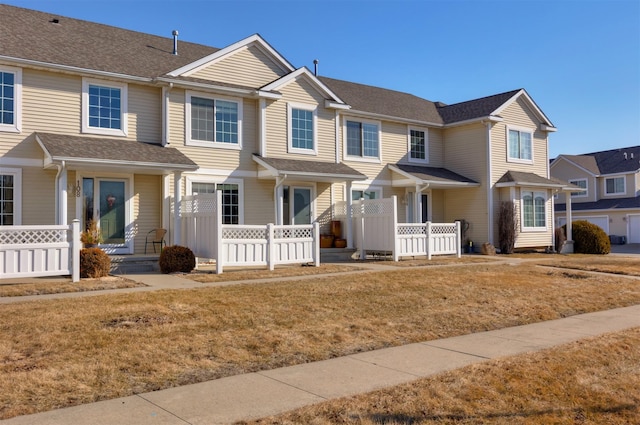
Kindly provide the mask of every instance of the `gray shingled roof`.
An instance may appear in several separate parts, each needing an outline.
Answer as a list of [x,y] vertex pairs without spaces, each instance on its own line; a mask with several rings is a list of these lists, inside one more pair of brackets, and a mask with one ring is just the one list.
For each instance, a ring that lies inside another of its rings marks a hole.
[[401,170],[414,176],[418,179],[429,182],[454,183],[479,184],[479,183],[445,168],[432,167],[401,164],[394,164],[394,166]]
[[560,155],[563,157],[579,165],[596,175],[604,175],[622,173],[635,172],[640,169],[640,146],[633,146],[578,155]]
[[[571,202],[571,210],[574,211],[602,210],[619,209],[636,209],[640,208],[640,197],[634,197],[630,198],[623,198],[603,199],[593,202]],[[555,211],[560,212],[566,211],[566,203],[561,204],[555,204]]]
[[324,77],[319,77],[320,80],[355,110],[395,117],[401,117],[407,119],[438,124],[444,123],[434,103],[410,94],[351,82]]
[[[167,37],[161,37],[81,20],[64,17],[51,13],[37,11],[6,5],[0,5],[0,27],[2,31],[2,38],[0,44],[0,55],[5,56],[74,67],[149,78],[160,76],[215,52],[219,49],[197,44],[179,41],[178,46],[178,55],[172,55],[173,41],[171,34],[172,28],[167,28]],[[56,18],[58,23],[52,22]]]
[[304,160],[298,160],[278,158],[267,158],[254,155],[254,159],[263,163],[282,174],[301,175],[313,175],[342,178],[350,180],[359,180],[366,179],[366,176],[343,163],[335,163]]
[[534,173],[514,171],[507,171],[495,184],[506,184],[510,183],[539,186],[544,187],[544,186],[561,187],[574,187],[577,189],[584,190],[561,180],[553,178],[549,179],[538,175]]
[[443,121],[447,124],[480,118],[488,116],[510,99],[520,91],[521,89],[511,91],[482,98],[444,106],[438,108],[438,111],[442,117]]
[[116,165],[129,165],[134,164],[141,167],[146,166],[156,168],[166,168],[188,170],[194,170],[198,168],[197,164],[190,159],[177,149],[165,147],[158,145],[123,139],[107,139],[36,132],[35,134],[48,154],[55,160],[63,160],[83,162],[87,163],[98,162]]

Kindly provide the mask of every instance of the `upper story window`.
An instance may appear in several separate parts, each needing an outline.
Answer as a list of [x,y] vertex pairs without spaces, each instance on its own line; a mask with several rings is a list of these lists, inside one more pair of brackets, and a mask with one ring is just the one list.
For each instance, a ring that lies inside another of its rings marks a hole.
[[358,158],[380,160],[380,154],[379,131],[380,125],[376,122],[369,122],[346,120],[346,156],[352,159]]
[[544,192],[524,191],[522,193],[522,224],[523,230],[546,230],[546,196]]
[[288,129],[289,151],[294,153],[317,154],[316,144],[316,126],[317,108],[313,106],[289,103],[288,106]]
[[414,129],[409,129],[409,161],[412,162],[428,163],[428,135],[426,131],[422,130]]
[[625,176],[621,176],[617,177],[605,178],[605,195],[618,195],[626,193],[625,180]]
[[84,79],[83,84],[82,131],[85,133],[91,133],[115,136],[127,136],[127,84],[122,84],[98,80]]
[[242,99],[213,97],[209,95],[186,92],[186,140],[188,145],[237,149],[241,149],[242,105]]
[[585,189],[585,190],[577,192],[571,192],[571,197],[586,197],[588,196],[587,185],[587,179],[577,179],[575,180],[569,180],[569,183],[579,187]]
[[0,131],[15,132],[19,132],[21,128],[21,99],[22,73],[19,68],[4,67],[0,67]]
[[508,160],[514,162],[533,163],[533,149],[532,142],[533,136],[531,131],[527,130],[508,128]]
[[22,170],[3,167],[0,176],[0,225],[21,225],[21,185]]

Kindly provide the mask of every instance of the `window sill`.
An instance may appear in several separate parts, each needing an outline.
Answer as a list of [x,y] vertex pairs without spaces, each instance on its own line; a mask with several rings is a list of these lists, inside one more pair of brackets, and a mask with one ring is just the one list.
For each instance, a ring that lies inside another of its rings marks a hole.
[[507,158],[507,162],[512,163],[525,164],[529,165],[533,165],[534,164],[533,160],[529,160],[516,158]]
[[380,158],[368,157],[345,156],[344,160],[347,161],[359,162],[370,163],[375,163],[379,164],[382,162]]
[[85,127],[81,130],[83,134],[92,134],[110,136],[122,137],[126,137],[127,133],[122,130],[110,129],[106,129],[89,127]]
[[8,125],[0,125],[0,132],[13,133],[21,133],[21,129],[16,126]]
[[300,154],[304,155],[317,156],[317,152],[316,150],[308,149],[294,148],[290,146],[288,150],[288,153],[295,154]]
[[203,141],[191,140],[187,140],[185,144],[187,146],[192,146],[209,148],[213,148],[231,150],[241,150],[242,146],[240,144],[232,143],[211,142]]
[[548,231],[547,227],[523,227],[521,231],[521,233],[543,233]]
[[420,164],[425,165],[429,164],[429,160],[427,159],[423,159],[407,158],[407,162],[409,163],[416,164]]

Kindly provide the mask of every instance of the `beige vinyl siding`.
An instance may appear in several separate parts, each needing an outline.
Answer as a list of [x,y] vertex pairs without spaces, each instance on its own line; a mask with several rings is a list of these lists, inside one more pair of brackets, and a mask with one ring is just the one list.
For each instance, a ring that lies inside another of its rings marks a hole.
[[250,178],[244,178],[244,220],[245,224],[251,224],[256,225],[260,224],[275,223],[274,185],[274,180],[262,180]]
[[22,167],[22,225],[51,225],[56,224],[55,219],[55,181],[56,171],[52,170],[46,170],[36,167]]
[[435,167],[445,167],[444,162],[444,149],[443,134],[443,130],[439,129],[429,128],[428,131],[428,136],[429,162],[426,166]]
[[[134,174],[133,185],[134,189],[132,197],[133,205],[133,232],[135,236],[134,243],[134,254],[144,253],[145,237],[150,230],[157,228],[162,227],[162,176],[152,175],[142,175]],[[147,248],[153,252],[152,247]]]
[[[515,248],[542,247],[548,247],[553,246],[554,227],[552,209],[553,211],[553,191],[543,189],[521,188],[515,188],[516,194],[516,200],[514,201],[516,208],[516,214],[519,231],[516,236]],[[530,190],[546,193],[546,201],[545,205],[546,217],[546,231],[522,231],[522,192]]]
[[446,192],[445,190],[434,190],[428,194],[431,200],[431,209],[430,213],[432,222],[441,223],[446,221],[445,218],[444,200]]
[[331,183],[317,183],[316,188],[315,211],[317,221],[319,222],[321,234],[330,234],[330,223],[332,219],[331,189]]
[[186,99],[184,90],[175,89],[170,92],[169,119],[169,138],[170,146],[179,149],[201,167],[219,170],[237,170],[256,171],[256,165],[252,158],[253,153],[258,152],[258,102],[251,99],[243,99],[242,134],[242,150],[215,147],[187,146],[185,142],[186,135],[185,116]]
[[[589,173],[571,163],[568,162],[563,159],[560,159],[550,168],[551,176],[566,182],[573,180],[587,179],[587,190],[588,192],[586,197],[571,197],[571,203],[590,202],[597,201],[598,188],[596,183],[597,179]],[[556,203],[566,203],[566,193],[560,192]]]
[[[335,162],[335,111],[324,108],[324,96],[302,76],[279,90],[283,95],[282,99],[272,102],[268,102],[266,113],[267,156],[292,159]],[[317,155],[293,153],[289,153],[288,127],[289,123],[287,106],[289,102],[317,107],[316,140]]]
[[480,244],[489,241],[488,228],[488,214],[486,182],[487,178],[487,160],[486,127],[479,123],[465,126],[455,127],[445,130],[444,135],[444,166],[450,170],[460,174],[481,184],[483,186],[444,191],[444,221],[449,222],[459,219],[466,219],[470,225],[467,236],[476,243]]
[[[548,163],[548,158],[546,133],[538,130],[540,122],[526,103],[523,97],[520,97],[502,112],[503,122],[495,124],[491,130],[492,178],[492,185],[504,175],[508,170],[534,173],[543,177],[547,177]],[[508,141],[507,130],[509,126],[517,127],[514,129],[530,130],[533,134],[532,142],[533,158],[533,164],[526,164],[510,161],[507,158]]]
[[273,81],[286,74],[274,61],[259,48],[255,44],[251,46],[239,49],[209,66],[202,69],[190,75],[192,77],[221,82],[257,88],[265,85]]
[[155,87],[141,86],[129,84],[128,89],[128,137],[144,142],[151,143],[161,144],[162,132],[162,89]]

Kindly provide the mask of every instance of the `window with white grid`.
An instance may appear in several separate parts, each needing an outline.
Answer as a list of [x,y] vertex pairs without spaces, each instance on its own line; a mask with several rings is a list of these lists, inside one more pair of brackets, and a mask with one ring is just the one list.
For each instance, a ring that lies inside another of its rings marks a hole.
[[186,135],[187,145],[210,147],[219,147],[231,149],[241,149],[242,133],[242,100],[238,99],[213,97],[206,94],[187,92],[186,99]]

